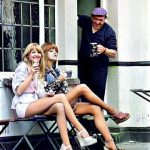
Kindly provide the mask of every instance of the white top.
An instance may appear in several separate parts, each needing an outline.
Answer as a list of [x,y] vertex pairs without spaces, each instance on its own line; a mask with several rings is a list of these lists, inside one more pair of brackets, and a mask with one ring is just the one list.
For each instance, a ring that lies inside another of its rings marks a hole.
[[36,92],[36,85],[35,80],[31,81],[31,82],[27,88],[22,95],[18,96],[16,93],[16,89],[27,77],[29,73],[28,67],[26,63],[22,62],[17,66],[16,70],[15,68],[15,73],[12,80],[12,87],[13,91],[15,94],[14,98],[13,96],[12,104],[11,108],[14,109],[16,109],[16,106],[18,102],[21,103],[29,103],[38,99]]

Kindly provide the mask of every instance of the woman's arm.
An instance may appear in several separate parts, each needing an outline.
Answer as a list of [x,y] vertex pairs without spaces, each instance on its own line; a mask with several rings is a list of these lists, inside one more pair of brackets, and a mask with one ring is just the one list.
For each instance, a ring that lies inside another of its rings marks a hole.
[[26,66],[28,65],[23,62],[21,63],[20,64],[15,70],[15,73],[13,79],[12,86],[14,93],[18,94],[16,95],[21,95],[27,88],[32,80],[33,80],[34,76],[34,75],[36,71],[34,68],[30,68]]
[[33,74],[29,74],[25,80],[16,88],[16,94],[18,95],[22,95],[23,93],[26,89],[30,83],[33,79]]

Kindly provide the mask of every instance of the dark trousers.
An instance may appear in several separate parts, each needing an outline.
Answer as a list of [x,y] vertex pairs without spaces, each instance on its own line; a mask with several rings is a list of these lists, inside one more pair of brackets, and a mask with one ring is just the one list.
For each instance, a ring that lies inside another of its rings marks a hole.
[[106,83],[108,71],[107,69],[99,69],[99,70],[93,73],[92,72],[90,76],[89,77],[87,73],[86,75],[84,71],[83,74],[81,71],[79,77],[81,83],[83,83],[87,85],[95,94],[103,100],[104,100],[105,93]]

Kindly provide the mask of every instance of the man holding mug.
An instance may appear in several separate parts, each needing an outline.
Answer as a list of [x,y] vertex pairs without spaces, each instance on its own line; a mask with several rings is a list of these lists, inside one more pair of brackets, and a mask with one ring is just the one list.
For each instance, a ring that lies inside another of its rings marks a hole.
[[[117,42],[116,35],[114,31],[110,25],[105,22],[105,21],[107,17],[107,11],[103,8],[97,7],[96,9],[95,7],[91,14],[91,17],[82,15],[78,15],[78,24],[82,29],[82,38],[80,48],[78,55],[78,73],[81,83],[84,83],[88,85],[96,95],[97,95],[103,100],[104,100],[105,90],[108,71],[109,57],[111,58],[115,58],[117,54]],[[94,48],[94,54],[90,54],[93,52],[93,42],[95,47],[96,44],[96,48]]]

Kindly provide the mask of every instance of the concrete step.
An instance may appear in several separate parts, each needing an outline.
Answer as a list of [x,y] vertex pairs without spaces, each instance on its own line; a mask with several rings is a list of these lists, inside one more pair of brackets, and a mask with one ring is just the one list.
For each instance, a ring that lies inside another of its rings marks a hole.
[[150,127],[126,127],[124,128],[120,128],[116,129],[110,128],[110,130],[117,143],[130,142],[135,142],[144,143],[142,142],[146,143],[150,143]]

